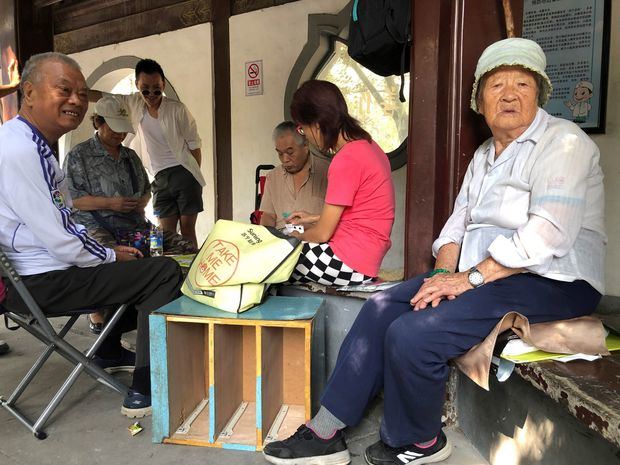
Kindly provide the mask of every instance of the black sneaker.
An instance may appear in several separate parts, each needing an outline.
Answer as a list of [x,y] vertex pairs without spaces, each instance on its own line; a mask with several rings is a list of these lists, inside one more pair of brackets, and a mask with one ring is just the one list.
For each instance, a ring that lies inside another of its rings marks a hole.
[[152,414],[151,400],[151,396],[139,393],[130,389],[124,400],[121,410],[122,414],[130,418],[142,418]]
[[102,330],[103,330],[104,324],[103,322],[96,322],[92,321],[90,314],[87,314],[86,316],[88,323],[89,329],[91,333],[97,335],[101,334]]
[[0,341],[0,355],[2,355],[7,353],[10,351],[10,347],[9,346],[5,341],[1,340]]
[[278,465],[345,465],[350,463],[350,455],[342,432],[338,430],[331,439],[323,439],[317,436],[311,429],[302,424],[293,435],[282,441],[275,441],[265,445],[263,451],[263,455],[268,462]]
[[433,446],[426,448],[420,448],[412,444],[412,445],[394,448],[386,444],[380,440],[367,448],[364,455],[367,463],[371,465],[387,465],[424,464],[433,463],[445,460],[450,456],[452,449],[451,443],[448,439],[442,430]]
[[135,363],[136,357],[135,353],[128,350],[123,347],[121,350],[121,354],[118,358],[110,359],[102,358],[96,355],[93,358],[93,363],[111,374],[118,372],[133,372],[135,368]]

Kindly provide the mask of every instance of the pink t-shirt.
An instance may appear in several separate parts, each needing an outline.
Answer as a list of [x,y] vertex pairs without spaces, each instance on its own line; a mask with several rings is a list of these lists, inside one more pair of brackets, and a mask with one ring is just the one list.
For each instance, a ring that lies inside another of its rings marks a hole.
[[337,256],[347,265],[356,271],[369,276],[377,276],[382,260],[391,245],[390,236],[394,218],[395,199],[389,161],[385,153],[374,141],[370,144],[364,140],[348,142],[333,158],[328,171],[328,183],[325,202],[333,205],[346,206],[329,244]]

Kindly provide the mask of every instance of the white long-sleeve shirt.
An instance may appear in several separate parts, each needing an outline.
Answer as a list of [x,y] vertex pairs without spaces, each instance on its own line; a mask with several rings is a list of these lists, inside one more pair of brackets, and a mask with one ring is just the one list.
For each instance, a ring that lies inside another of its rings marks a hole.
[[[158,110],[158,121],[161,127],[162,134],[170,150],[176,157],[179,163],[191,173],[201,186],[205,186],[206,182],[201,173],[200,166],[189,150],[201,149],[201,140],[198,133],[195,120],[185,105],[178,101],[164,97]],[[140,93],[135,93],[128,95],[103,93],[107,96],[113,96],[123,101],[129,108],[133,127],[139,140],[137,145],[132,142],[132,146],[141,158],[147,171],[154,176],[157,172],[158,163],[152,161],[158,158],[159,153],[150,153],[142,123],[146,110],[146,105]]]
[[530,127],[495,159],[493,138],[489,139],[477,149],[467,171],[452,213],[432,247],[435,257],[443,244],[454,243],[461,245],[459,271],[465,271],[490,256],[501,265],[511,268],[522,268],[545,277],[562,281],[585,280],[599,292],[604,294],[604,249],[605,245],[603,176],[599,163],[599,150],[592,140],[574,123],[554,117],[540,109]]
[[72,266],[87,267],[115,261],[115,252],[101,245],[88,235],[85,228],[71,220],[71,201],[65,181],[65,176],[44,136],[24,119],[17,117],[5,123],[0,129],[0,247],[6,254],[20,275],[30,275],[68,268]]

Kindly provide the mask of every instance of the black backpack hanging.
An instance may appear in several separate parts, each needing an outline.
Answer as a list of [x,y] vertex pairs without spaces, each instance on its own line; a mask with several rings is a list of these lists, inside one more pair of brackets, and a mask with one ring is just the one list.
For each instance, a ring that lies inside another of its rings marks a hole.
[[411,17],[410,0],[354,0],[349,28],[348,47],[348,53],[353,59],[371,71],[382,76],[401,75],[401,85],[399,95],[401,102],[405,102],[404,93],[404,73],[409,71],[410,63],[411,35],[410,31]]

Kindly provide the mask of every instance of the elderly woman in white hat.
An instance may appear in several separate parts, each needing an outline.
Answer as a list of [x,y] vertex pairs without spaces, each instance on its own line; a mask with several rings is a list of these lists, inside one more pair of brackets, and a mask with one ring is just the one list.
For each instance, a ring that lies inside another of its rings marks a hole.
[[295,463],[346,464],[350,459],[341,429],[359,423],[370,400],[383,388],[384,412],[379,441],[366,449],[365,458],[369,464],[433,463],[448,458],[452,448],[440,425],[449,362],[482,341],[508,311],[518,311],[532,323],[568,319],[592,313],[604,292],[603,262],[605,238],[603,222],[603,177],[599,164],[599,150],[586,134],[574,123],[553,117],[542,109],[553,88],[545,72],[546,60],[543,51],[534,41],[516,38],[495,42],[483,52],[476,68],[471,104],[473,110],[483,115],[493,135],[477,149],[467,171],[453,211],[432,248],[437,261],[434,270],[368,299],[341,347],[336,365],[321,399],[322,406],[317,415],[287,440],[267,444],[263,451],[268,461],[282,465]]

